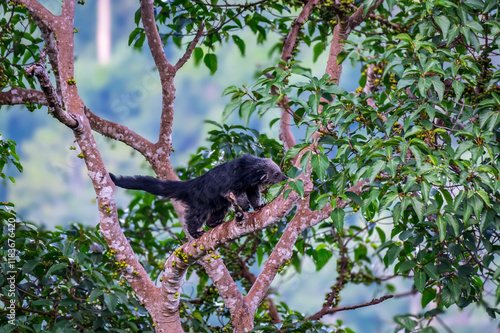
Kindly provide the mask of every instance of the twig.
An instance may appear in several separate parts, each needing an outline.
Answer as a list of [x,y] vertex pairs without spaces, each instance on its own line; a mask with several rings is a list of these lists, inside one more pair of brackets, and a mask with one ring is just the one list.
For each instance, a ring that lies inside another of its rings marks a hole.
[[191,56],[193,51],[194,50],[202,35],[205,27],[205,23],[201,23],[201,24],[195,37],[194,37],[185,53],[178,61],[175,65],[174,68],[176,72],[184,65]]

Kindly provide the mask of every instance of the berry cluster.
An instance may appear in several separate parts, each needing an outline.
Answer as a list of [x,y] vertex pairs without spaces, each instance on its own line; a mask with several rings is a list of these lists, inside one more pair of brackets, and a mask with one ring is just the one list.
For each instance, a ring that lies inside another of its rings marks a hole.
[[278,272],[279,274],[282,273],[286,266],[288,266],[290,263],[290,261],[288,260],[284,262],[282,266],[278,269]]
[[8,78],[6,69],[3,63],[0,63],[0,89],[7,85],[8,81]]

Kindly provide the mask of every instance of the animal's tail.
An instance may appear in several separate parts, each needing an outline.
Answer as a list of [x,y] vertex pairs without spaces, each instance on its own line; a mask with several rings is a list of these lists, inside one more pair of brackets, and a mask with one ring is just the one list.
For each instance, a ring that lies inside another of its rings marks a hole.
[[141,190],[148,192],[152,194],[180,200],[184,199],[185,195],[184,185],[182,181],[163,181],[152,177],[146,176],[116,176],[110,173],[110,176],[115,185],[126,189]]

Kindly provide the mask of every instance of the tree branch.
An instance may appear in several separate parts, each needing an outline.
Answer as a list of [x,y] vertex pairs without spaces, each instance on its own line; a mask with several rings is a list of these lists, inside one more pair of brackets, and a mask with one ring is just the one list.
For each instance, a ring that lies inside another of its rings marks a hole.
[[[292,56],[293,51],[297,42],[298,35],[303,25],[312,11],[319,2],[319,0],[309,0],[293,23],[290,31],[284,41],[281,57],[282,60],[288,63]],[[291,122],[290,115],[292,111],[289,106],[289,99],[285,96],[279,103],[281,111],[281,116],[279,133],[279,137],[284,145],[285,151],[296,145],[296,140],[291,130]],[[276,95],[276,89],[274,86],[272,93]]]
[[148,44],[155,63],[160,75],[162,82],[167,80],[168,77],[174,75],[174,68],[168,61],[163,49],[163,44],[156,25],[154,10],[154,0],[141,0],[140,3],[141,13],[141,17]]
[[51,83],[45,68],[44,64],[45,60],[45,55],[43,50],[40,56],[40,62],[33,65],[26,69],[26,75],[29,77],[36,76],[39,82],[41,88],[46,98],[48,106],[52,113],[59,121],[75,131],[81,130],[81,126],[79,129],[79,123],[74,116],[62,109],[62,105],[60,99]]
[[347,40],[348,37],[353,30],[355,28],[365,20],[367,16],[371,14],[375,8],[377,8],[384,0],[377,0],[375,4],[369,9],[366,16],[363,13],[363,5],[359,6],[355,12],[348,18],[344,24],[339,23],[335,26],[328,59],[327,64],[326,73],[330,75],[332,81],[338,84],[342,71],[342,65],[337,63],[338,56],[344,49],[343,40]]
[[40,91],[33,89],[28,89],[24,88],[14,87],[8,91],[0,92],[0,105],[18,105],[22,104],[31,103],[41,105],[48,106],[48,103],[44,93]]
[[175,68],[168,61],[163,49],[163,45],[156,25],[154,13],[154,4],[153,0],[141,0],[141,14],[143,25],[150,50],[159,73],[162,89],[162,110],[160,124],[160,131],[158,141],[155,145],[155,154],[150,161],[157,174],[161,175],[166,174],[172,174],[173,170],[169,162],[172,146],[172,141],[171,139],[174,111],[175,88],[174,84]]
[[107,137],[124,143],[139,152],[147,158],[153,155],[153,151],[154,147],[152,143],[127,127],[101,118],[93,113],[86,106],[84,110],[92,129],[93,130]]
[[197,34],[191,42],[188,48],[185,53],[179,60],[175,65],[174,68],[176,72],[184,65],[191,56],[193,51],[198,43],[203,33],[205,25],[206,24],[202,23],[198,30]]
[[[374,88],[376,76],[376,74],[374,70],[375,66],[373,63],[368,65],[367,72],[366,76],[367,78],[365,86],[362,91],[367,94],[370,94],[374,92]],[[376,105],[372,97],[367,100],[367,104],[371,106],[372,108],[376,108]]]
[[282,52],[281,59],[287,62],[290,60],[293,50],[295,46],[298,35],[304,23],[307,19],[314,8],[319,2],[319,0],[309,0],[293,23],[290,31],[284,41],[284,44]]
[[53,31],[54,27],[57,21],[57,16],[53,14],[49,11],[41,4],[37,1],[33,0],[16,0],[18,2],[25,5],[32,16],[37,18]]

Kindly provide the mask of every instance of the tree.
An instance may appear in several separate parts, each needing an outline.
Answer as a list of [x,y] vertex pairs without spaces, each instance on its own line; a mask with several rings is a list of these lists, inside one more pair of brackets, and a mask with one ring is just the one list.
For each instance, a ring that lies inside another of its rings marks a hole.
[[[238,332],[254,330],[325,331],[321,318],[342,311],[379,304],[389,299],[417,293],[421,294],[423,308],[433,301],[432,309],[421,314],[395,317],[401,331],[436,332],[430,325],[432,319],[453,305],[463,308],[475,302],[495,318],[500,295],[498,262],[500,213],[499,123],[500,119],[500,73],[494,61],[500,46],[500,25],[496,20],[499,4],[495,1],[386,1],[258,1],[254,2],[142,1],[136,15],[137,28],[130,34],[130,43],[139,48],[146,42],[156,64],[162,87],[161,129],[155,144],[122,125],[109,122],[89,110],[79,96],[74,75],[73,36],[74,0],[63,1],[61,15],[55,15],[35,0],[22,0],[0,5],[5,14],[2,23],[1,105],[47,106],[56,119],[73,131],[95,189],[100,215],[100,232],[128,284],[150,315],[158,332],[226,330],[227,326]],[[117,210],[113,196],[115,191],[94,141],[92,130],[124,143],[142,154],[160,179],[184,179],[198,175],[223,158],[232,159],[243,151],[274,157],[292,179],[283,189],[272,187],[267,195],[272,201],[259,211],[247,213],[242,224],[231,219],[194,240],[175,229],[177,220],[184,229],[184,207],[179,203],[165,204],[146,195],[133,200],[129,215]],[[240,32],[248,27],[260,43],[273,33],[283,38],[268,54],[280,53],[280,60],[264,70],[253,87],[228,87],[224,94],[232,97],[224,112],[226,117],[236,110],[244,121],[266,113],[280,114],[270,125],[279,123],[279,142],[240,126],[219,125],[211,134],[212,146],[209,153],[200,149],[186,170],[176,172],[170,162],[176,73],[193,56],[195,62],[203,62],[213,73],[218,69],[214,50],[232,40],[244,56],[247,45]],[[307,317],[269,299],[271,282],[289,263],[299,272],[301,259],[311,257],[318,270],[324,269],[335,254],[337,261],[335,282],[316,312]],[[340,303],[340,293],[348,283],[380,284],[387,289],[379,297],[354,305]],[[312,47],[315,59],[328,48],[325,76],[316,77],[296,59],[301,51]],[[345,60],[361,66],[360,88],[355,92],[346,92],[338,83]],[[184,277],[195,272],[200,277],[196,298],[181,294]],[[163,47],[171,44],[184,49],[184,53],[175,63],[165,55]],[[160,271],[153,264],[165,249],[167,253],[159,287],[152,280]],[[172,236],[154,246],[155,220]],[[217,311],[223,326],[206,326],[207,319],[215,313],[218,296],[225,306]],[[414,288],[396,293],[390,280],[409,279]],[[371,263],[379,261],[388,269],[382,276],[373,271]],[[125,232],[140,230],[143,239],[127,238]],[[248,269],[256,261],[262,268],[257,277]],[[98,298],[88,287],[80,298]],[[299,142],[290,127],[295,126],[302,130]],[[351,211],[359,220],[355,223],[345,220]],[[82,328],[68,320],[69,327]]]

